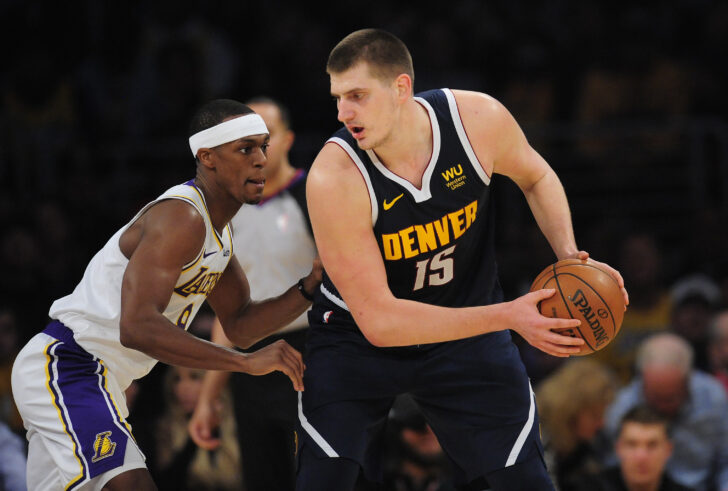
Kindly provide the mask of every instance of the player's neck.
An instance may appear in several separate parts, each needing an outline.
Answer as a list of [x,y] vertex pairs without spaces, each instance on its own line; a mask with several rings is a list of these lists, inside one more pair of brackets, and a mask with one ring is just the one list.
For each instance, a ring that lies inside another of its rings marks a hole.
[[433,140],[432,128],[428,112],[425,108],[412,98],[403,109],[398,120],[388,138],[380,145],[374,148],[374,152],[383,164],[394,173],[406,179],[416,186],[420,188],[422,175],[432,156]]
[[264,199],[274,195],[287,186],[296,173],[296,169],[291,165],[287,158],[284,159],[278,167],[277,171],[273,174],[266,176],[266,181],[263,193],[263,197]]
[[239,210],[241,206],[239,202],[229,199],[225,199],[223,193],[217,192],[210,188],[215,184],[211,184],[198,172],[194,180],[194,184],[204,197],[205,201],[212,225],[219,234],[223,231],[225,227]]

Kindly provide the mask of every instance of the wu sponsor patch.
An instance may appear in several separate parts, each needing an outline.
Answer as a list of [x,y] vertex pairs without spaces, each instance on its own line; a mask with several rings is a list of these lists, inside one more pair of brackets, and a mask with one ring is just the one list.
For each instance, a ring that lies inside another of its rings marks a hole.
[[467,176],[463,174],[463,169],[461,164],[458,164],[441,173],[442,177],[446,180],[446,185],[450,190],[454,190],[464,185]]

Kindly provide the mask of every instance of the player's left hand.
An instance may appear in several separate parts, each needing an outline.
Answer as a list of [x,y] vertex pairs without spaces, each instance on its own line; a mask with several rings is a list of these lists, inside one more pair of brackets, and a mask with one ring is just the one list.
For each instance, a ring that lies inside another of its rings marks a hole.
[[610,273],[621,289],[625,303],[625,311],[628,304],[629,306],[629,296],[625,286],[624,280],[621,274],[617,270],[605,263],[591,259],[588,252],[584,251],[579,251],[570,257],[582,260],[588,263],[593,264]]
[[291,380],[296,391],[303,391],[303,372],[305,367],[300,353],[283,340],[279,340],[275,342],[249,354],[245,354],[246,358],[246,362],[244,367],[241,371],[254,375],[263,375],[277,370],[286,374]]

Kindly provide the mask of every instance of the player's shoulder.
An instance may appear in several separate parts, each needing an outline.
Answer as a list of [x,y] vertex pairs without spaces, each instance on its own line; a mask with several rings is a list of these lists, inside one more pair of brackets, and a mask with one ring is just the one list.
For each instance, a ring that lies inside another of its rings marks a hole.
[[354,162],[356,152],[356,148],[347,139],[343,138],[341,133],[337,131],[324,145],[314,160],[307,177],[308,182],[323,180],[333,180],[345,178],[358,172],[357,168]]
[[507,111],[503,104],[494,97],[488,94],[482,92],[456,89],[450,89],[457,103],[460,113],[475,113],[483,117],[496,117],[501,115]]
[[354,161],[352,155],[348,152],[355,152],[354,149],[338,142],[329,140],[323,147],[315,159],[308,173],[306,192],[310,212],[312,203],[322,202],[327,207],[333,202],[339,203],[339,212],[352,206],[364,205],[369,206],[366,181],[361,171]]
[[194,233],[204,233],[206,223],[198,207],[192,201],[168,197],[157,201],[151,204],[142,217],[144,228],[148,230],[153,229],[168,231],[171,230],[183,230]]

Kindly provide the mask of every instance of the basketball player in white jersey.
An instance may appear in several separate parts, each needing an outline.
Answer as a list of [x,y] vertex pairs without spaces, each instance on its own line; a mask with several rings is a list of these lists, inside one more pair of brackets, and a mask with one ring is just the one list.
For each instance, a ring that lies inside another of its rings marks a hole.
[[[306,170],[292,166],[288,154],[295,138],[287,108],[277,101],[267,97],[255,97],[245,103],[262,117],[270,133],[268,162],[265,168],[266,183],[262,200],[256,206],[243,206],[231,221],[237,257],[247,276],[253,293],[261,298],[277,295],[309,270],[317,253],[309,223],[305,196]],[[278,491],[293,490],[295,483],[295,432],[298,396],[282,373],[273,373],[260,377],[252,377],[246,374],[210,370],[205,376],[197,406],[189,424],[190,435],[200,447],[210,450],[220,446],[220,440],[214,429],[219,423],[216,402],[228,379],[232,393],[239,444],[242,455],[243,479],[247,489],[274,489]],[[250,349],[255,350],[282,338],[295,349],[302,351],[307,333],[308,320],[306,313]],[[230,346],[217,319],[212,328],[212,342]]]
[[124,391],[132,381],[147,374],[157,361],[185,367],[246,372],[258,376],[278,370],[288,375],[296,390],[303,390],[301,355],[282,340],[248,355],[199,339],[185,331],[206,299],[220,320],[228,338],[237,345],[247,347],[299,316],[311,304],[306,298],[320,283],[321,269],[316,265],[310,274],[277,298],[258,302],[251,301],[248,282],[234,255],[230,220],[243,203],[257,203],[262,197],[269,134],[263,120],[248,107],[232,100],[216,100],[204,105],[192,119],[189,144],[196,161],[196,179],[167,190],[115,234],[89,264],[82,279],[72,294],[53,302],[49,314],[53,322],[28,342],[15,361],[12,377],[13,393],[28,433],[28,488],[34,490],[69,489],[146,491],[156,489],[128,425]]

